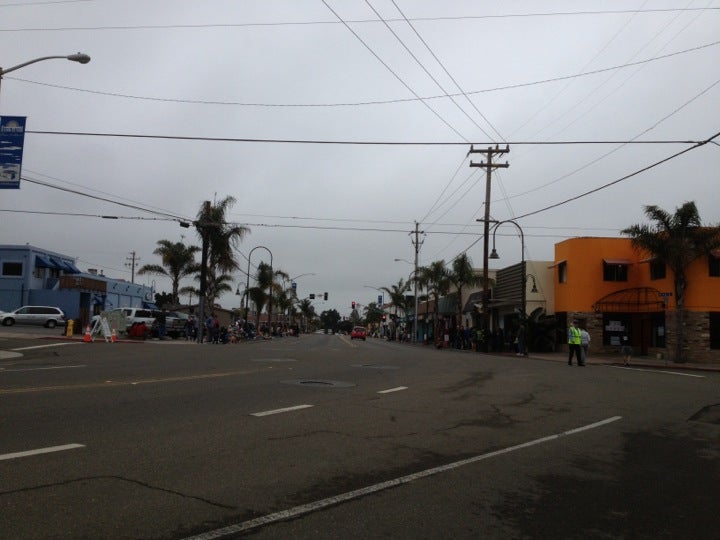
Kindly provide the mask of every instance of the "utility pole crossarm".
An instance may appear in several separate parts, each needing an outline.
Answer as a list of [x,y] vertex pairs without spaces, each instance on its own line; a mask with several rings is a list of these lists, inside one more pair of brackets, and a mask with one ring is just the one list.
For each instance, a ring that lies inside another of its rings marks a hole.
[[509,153],[509,145],[504,149],[500,149],[497,144],[495,148],[489,147],[482,150],[476,150],[472,145],[467,155],[474,154],[483,154],[486,160],[479,163],[470,162],[470,167],[480,167],[486,169],[486,189],[485,198],[483,252],[483,294],[482,298],[483,318],[483,330],[484,338],[483,347],[486,352],[489,339],[489,294],[488,285],[489,281],[488,260],[489,238],[490,212],[491,188],[491,178],[493,170],[499,168],[508,168],[510,163],[499,164],[493,162],[493,157]]

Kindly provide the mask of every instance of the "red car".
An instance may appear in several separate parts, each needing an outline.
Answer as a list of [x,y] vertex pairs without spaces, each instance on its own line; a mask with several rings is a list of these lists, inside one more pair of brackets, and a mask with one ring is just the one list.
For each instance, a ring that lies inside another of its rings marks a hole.
[[366,328],[361,326],[355,326],[351,332],[351,340],[358,339],[362,339],[364,342],[366,339]]

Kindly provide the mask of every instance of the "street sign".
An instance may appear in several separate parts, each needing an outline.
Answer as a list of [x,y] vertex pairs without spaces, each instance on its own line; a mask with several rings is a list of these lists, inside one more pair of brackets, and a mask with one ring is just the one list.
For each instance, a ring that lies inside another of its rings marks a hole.
[[24,140],[26,117],[0,116],[0,188],[11,189],[19,189],[20,185],[22,159]]

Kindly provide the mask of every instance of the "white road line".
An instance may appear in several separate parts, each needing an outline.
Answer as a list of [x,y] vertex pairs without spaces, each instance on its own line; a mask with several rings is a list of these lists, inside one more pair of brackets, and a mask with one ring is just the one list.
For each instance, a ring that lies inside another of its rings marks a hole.
[[13,351],[21,351],[37,349],[53,347],[62,346],[73,345],[77,345],[83,342],[65,342],[61,343],[55,343],[43,345],[32,346],[20,348],[10,349]]
[[402,386],[398,387],[385,390],[379,391],[376,393],[381,394],[385,394],[389,393],[396,392],[408,389],[408,387]]
[[65,369],[86,367],[86,365],[70,365],[68,366],[56,366],[44,367],[24,368],[18,369],[6,368],[1,371],[8,372],[21,372],[43,370],[48,370]]
[[43,448],[27,451],[5,454],[0,455],[0,460],[6,460],[42,454],[62,451],[80,448],[84,448],[85,445],[72,443],[64,445]]
[[424,478],[508,453],[599,427],[620,420],[621,416],[616,416],[598,422],[556,434],[544,437],[496,451],[430,469],[377,484],[278,512],[188,538],[185,540],[212,540],[254,529],[272,523],[291,519],[350,500],[358,498]]
[[271,415],[303,409],[313,407],[313,405],[305,404],[306,405],[301,405],[284,408],[273,410],[254,413],[250,414],[253,416],[258,417],[268,416]]
[[682,376],[697,378],[706,378],[705,376],[686,373],[680,372],[668,371],[656,369],[650,369],[638,368],[622,366],[608,366],[614,368],[627,370],[648,372],[657,373],[668,374]]

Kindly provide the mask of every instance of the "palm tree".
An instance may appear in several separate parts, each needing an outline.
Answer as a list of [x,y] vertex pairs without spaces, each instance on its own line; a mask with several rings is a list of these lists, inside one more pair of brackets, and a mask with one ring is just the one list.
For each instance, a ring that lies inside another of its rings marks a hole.
[[432,262],[429,266],[419,269],[419,276],[420,282],[426,286],[429,296],[432,296],[434,300],[433,334],[433,338],[437,340],[438,330],[439,308],[439,299],[448,293],[450,285],[449,273],[443,260]]
[[462,311],[463,307],[462,296],[462,291],[465,286],[473,287],[479,285],[482,281],[482,277],[475,273],[472,266],[472,261],[466,253],[463,253],[454,259],[452,266],[452,270],[449,275],[449,279],[457,290],[457,301],[458,317],[457,324],[459,329],[462,323]]
[[301,314],[305,321],[305,331],[307,331],[307,322],[313,320],[316,316],[315,309],[308,297],[299,301],[298,308]]
[[[207,200],[198,212],[196,224],[199,235],[207,249],[206,271],[208,275],[206,284],[213,281],[218,282],[222,281],[219,275],[231,273],[239,268],[234,249],[238,247],[239,243],[250,230],[246,227],[227,223],[226,214],[236,201],[234,197],[228,196],[223,199],[212,204]],[[213,306],[216,296],[209,296],[206,289],[206,304]]]
[[265,289],[258,286],[252,287],[247,291],[250,301],[252,301],[255,306],[256,312],[256,327],[259,332],[260,324],[260,315],[263,307],[267,304],[268,300],[268,296]]
[[398,283],[391,286],[391,288],[385,287],[381,287],[381,289],[387,292],[395,309],[395,316],[397,319],[398,312],[398,308],[402,309],[404,313],[407,311],[407,302],[405,294],[410,289],[410,284],[403,282],[405,281],[401,278]]
[[187,246],[181,242],[173,242],[169,240],[160,240],[157,242],[158,246],[152,253],[160,257],[163,265],[151,264],[145,265],[138,270],[138,275],[147,274],[152,274],[159,275],[170,278],[172,285],[172,304],[176,305],[179,304],[179,283],[181,279],[197,272],[198,266],[195,260],[194,255],[201,249],[196,246]]
[[660,263],[666,264],[673,273],[674,292],[676,304],[676,325],[675,362],[684,362],[684,341],[685,295],[688,285],[686,269],[695,259],[709,255],[710,251],[720,245],[720,227],[703,227],[695,202],[686,202],[672,214],[654,205],[644,206],[644,213],[654,224],[635,224],[625,229],[620,233],[630,236],[634,249],[646,251]]

